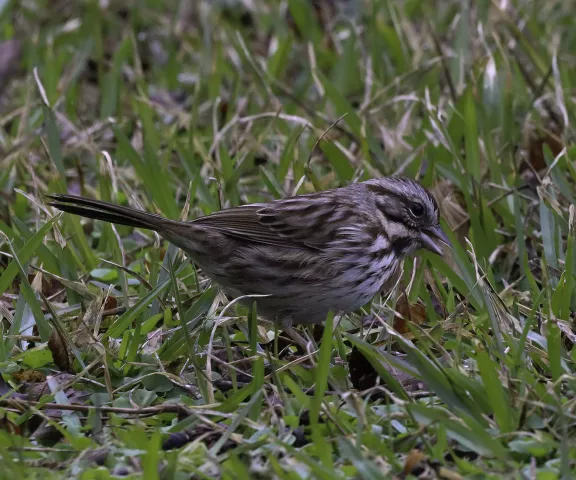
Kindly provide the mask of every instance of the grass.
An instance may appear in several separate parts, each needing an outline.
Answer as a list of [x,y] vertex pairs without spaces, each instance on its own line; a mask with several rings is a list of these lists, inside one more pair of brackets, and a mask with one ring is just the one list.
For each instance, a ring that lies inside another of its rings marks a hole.
[[[157,479],[210,478],[456,478],[566,479],[574,477],[576,461],[576,328],[574,200],[576,196],[573,137],[576,31],[570,2],[362,1],[260,0],[256,1],[37,1],[0,3],[0,34],[6,59],[0,66],[0,373],[0,470],[2,478]],[[68,192],[145,208],[172,218],[193,218],[221,208],[329,188],[393,173],[417,178],[436,194],[453,251],[444,258],[425,253],[405,262],[403,279],[394,294],[378,296],[362,311],[336,321],[307,355],[283,351],[273,328],[255,324],[256,317],[228,302],[177,249],[149,232],[61,215],[45,206],[43,193]],[[373,328],[358,333],[359,320],[369,312],[377,316]]]

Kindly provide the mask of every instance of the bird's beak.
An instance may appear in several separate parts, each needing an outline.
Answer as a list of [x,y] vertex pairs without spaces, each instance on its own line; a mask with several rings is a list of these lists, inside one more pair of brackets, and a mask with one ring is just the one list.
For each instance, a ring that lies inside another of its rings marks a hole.
[[449,240],[439,225],[422,230],[421,233],[421,238],[422,246],[427,249],[439,255],[443,255],[443,252],[441,248],[438,243],[438,240],[450,247],[451,245]]

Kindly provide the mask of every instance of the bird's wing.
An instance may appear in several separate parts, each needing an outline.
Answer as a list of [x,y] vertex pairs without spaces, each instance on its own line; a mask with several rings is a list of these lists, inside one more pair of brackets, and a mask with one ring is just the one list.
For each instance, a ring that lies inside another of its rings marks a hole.
[[196,219],[193,223],[215,229],[227,235],[253,242],[284,247],[322,249],[333,241],[337,232],[338,224],[333,221],[335,212],[338,208],[337,202],[312,195],[303,200],[302,196],[265,204],[252,204],[224,210]]

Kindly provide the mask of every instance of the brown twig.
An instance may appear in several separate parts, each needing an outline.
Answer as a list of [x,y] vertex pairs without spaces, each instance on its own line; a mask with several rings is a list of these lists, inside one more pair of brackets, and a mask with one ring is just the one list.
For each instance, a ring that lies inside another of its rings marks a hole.
[[100,412],[142,416],[153,415],[163,413],[171,413],[191,415],[193,411],[183,404],[160,405],[140,408],[128,408],[71,404],[45,403],[34,401],[28,401],[13,399],[4,399],[0,401],[0,407],[27,409],[33,407],[44,410],[48,409],[53,410],[60,410],[84,412],[88,412],[97,408]]

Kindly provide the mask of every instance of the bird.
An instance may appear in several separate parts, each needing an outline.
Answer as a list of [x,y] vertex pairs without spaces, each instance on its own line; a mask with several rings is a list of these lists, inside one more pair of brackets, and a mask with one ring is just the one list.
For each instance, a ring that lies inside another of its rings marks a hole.
[[198,268],[232,298],[248,298],[251,305],[255,299],[258,315],[279,325],[289,335],[295,325],[323,324],[328,313],[350,313],[365,305],[380,291],[391,291],[401,274],[401,264],[406,257],[423,248],[439,255],[443,254],[442,245],[451,245],[441,226],[438,204],[430,192],[418,182],[406,177],[388,176],[350,184],[343,187],[284,198],[265,203],[253,203],[225,209],[187,221],[176,221],[151,213],[84,197],[64,194],[51,194],[49,205],[64,212],[113,223],[152,230],[185,252]]

